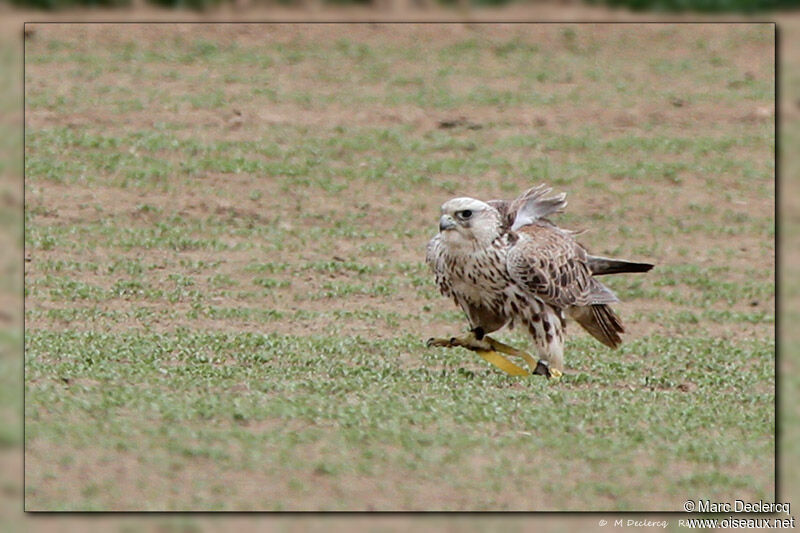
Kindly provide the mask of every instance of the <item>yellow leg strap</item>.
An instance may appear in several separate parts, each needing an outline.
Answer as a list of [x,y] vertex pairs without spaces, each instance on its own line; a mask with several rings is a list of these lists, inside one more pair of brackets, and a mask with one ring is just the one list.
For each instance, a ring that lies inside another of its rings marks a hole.
[[[427,341],[427,346],[451,347],[460,346],[476,352],[487,361],[508,374],[515,376],[526,376],[532,373],[518,366],[499,353],[500,352],[524,359],[534,372],[540,365],[531,355],[485,335],[479,342],[472,333],[465,336],[446,339],[442,338],[432,338]],[[549,369],[550,377],[558,378],[562,373],[555,369]]]
[[537,366],[537,361],[533,359],[533,357],[527,353],[489,337],[487,335],[485,338],[490,344],[495,351],[502,352],[511,355],[523,358],[529,366],[534,370]]
[[[476,350],[479,355],[484,359],[508,374],[515,376],[521,376],[530,375],[530,372],[516,365],[495,351]],[[534,368],[536,366],[534,362]]]

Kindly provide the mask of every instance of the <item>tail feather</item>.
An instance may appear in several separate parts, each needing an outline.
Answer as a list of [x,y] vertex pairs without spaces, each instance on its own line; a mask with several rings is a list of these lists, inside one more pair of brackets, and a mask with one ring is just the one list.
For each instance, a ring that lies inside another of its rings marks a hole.
[[653,268],[654,264],[632,262],[623,260],[608,258],[600,256],[595,256],[587,255],[587,261],[589,268],[593,275],[600,275],[626,273],[647,272]]
[[624,332],[623,326],[619,318],[609,306],[604,304],[597,304],[586,306],[569,308],[568,315],[575,320],[588,332],[594,337],[605,345],[611,348],[616,348],[623,342],[619,334]]

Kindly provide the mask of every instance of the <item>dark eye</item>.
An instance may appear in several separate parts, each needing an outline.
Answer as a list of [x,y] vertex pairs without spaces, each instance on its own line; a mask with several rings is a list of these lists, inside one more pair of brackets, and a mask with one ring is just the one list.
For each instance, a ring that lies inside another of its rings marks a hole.
[[470,210],[464,210],[459,213],[458,214],[459,218],[463,219],[464,220],[468,219],[472,216],[473,212]]

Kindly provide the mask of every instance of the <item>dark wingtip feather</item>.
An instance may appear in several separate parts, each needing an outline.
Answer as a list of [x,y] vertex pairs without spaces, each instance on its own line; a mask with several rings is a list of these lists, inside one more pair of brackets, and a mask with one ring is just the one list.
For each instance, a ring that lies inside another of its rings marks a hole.
[[621,322],[618,317],[608,305],[591,305],[592,313],[596,323],[600,328],[602,332],[602,336],[594,336],[604,344],[615,349],[621,345],[622,340],[619,334],[625,332]]
[[619,318],[609,306],[605,304],[594,304],[586,306],[574,307],[568,309],[569,316],[575,320],[589,333],[596,339],[605,345],[611,348],[617,348],[621,345],[622,341],[620,334],[625,332],[623,326]]

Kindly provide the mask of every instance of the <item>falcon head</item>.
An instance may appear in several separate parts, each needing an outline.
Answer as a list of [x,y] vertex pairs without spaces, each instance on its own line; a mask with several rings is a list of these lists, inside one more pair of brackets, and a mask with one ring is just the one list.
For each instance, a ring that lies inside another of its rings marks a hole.
[[492,206],[482,201],[466,197],[450,199],[442,205],[442,215],[439,222],[439,228],[442,239],[451,249],[460,249],[473,250],[489,246],[495,238],[501,235],[502,229],[502,223],[500,213]]

